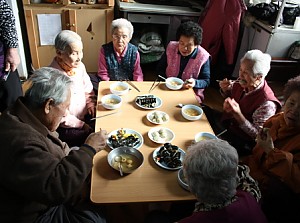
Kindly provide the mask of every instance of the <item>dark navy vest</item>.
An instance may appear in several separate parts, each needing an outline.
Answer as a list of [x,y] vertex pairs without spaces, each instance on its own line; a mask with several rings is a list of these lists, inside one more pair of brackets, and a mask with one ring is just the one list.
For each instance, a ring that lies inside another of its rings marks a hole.
[[137,52],[137,47],[130,43],[128,43],[127,50],[123,58],[122,58],[120,63],[117,62],[115,51],[114,51],[112,42],[109,43],[104,45],[103,45],[107,66],[109,76],[111,81],[121,80],[130,79],[128,80],[133,80],[134,65],[135,65]]

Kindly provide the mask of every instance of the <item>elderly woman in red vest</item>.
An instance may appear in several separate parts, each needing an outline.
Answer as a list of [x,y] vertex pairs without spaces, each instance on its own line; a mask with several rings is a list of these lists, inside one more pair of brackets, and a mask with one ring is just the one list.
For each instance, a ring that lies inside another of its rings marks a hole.
[[271,218],[277,222],[300,222],[300,215],[299,211],[300,207],[300,75],[287,82],[284,89],[284,94],[285,102],[283,108],[283,112],[276,114],[266,121],[257,138],[257,143],[251,156],[246,158],[250,168],[250,173],[253,178],[257,180],[262,192],[262,204],[266,214]]
[[208,52],[203,48],[200,45],[202,41],[202,29],[196,22],[188,21],[181,24],[178,29],[176,34],[178,41],[171,41],[168,45],[166,51],[163,55],[158,64],[157,69],[157,73],[162,76],[169,77],[176,77],[180,78],[185,81],[185,88],[193,88],[196,95],[197,100],[201,103],[204,99],[203,93],[205,88],[209,85],[210,81],[210,56]]
[[239,72],[239,77],[237,81],[234,81],[225,79],[219,82],[221,94],[226,98],[223,105],[223,109],[222,122],[228,131],[225,137],[240,153],[240,155],[250,151],[255,144],[255,139],[261,126],[263,126],[265,121],[276,113],[281,108],[281,104],[275,96],[273,91],[268,85],[265,78],[270,69],[271,55],[263,53],[259,50],[249,50],[241,60]]

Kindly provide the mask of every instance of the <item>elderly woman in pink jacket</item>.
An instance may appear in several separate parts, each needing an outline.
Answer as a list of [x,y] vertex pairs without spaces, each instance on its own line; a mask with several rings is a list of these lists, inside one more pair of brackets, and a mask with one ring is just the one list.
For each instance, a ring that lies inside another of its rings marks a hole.
[[190,21],[181,24],[178,29],[176,34],[178,41],[171,41],[168,45],[166,51],[160,60],[157,67],[157,73],[162,76],[167,77],[177,77],[185,81],[185,88],[193,88],[197,100],[200,104],[204,99],[204,89],[209,85],[210,81],[210,56],[208,52],[203,48],[200,45],[202,41],[202,29],[197,23]]
[[85,140],[90,133],[94,131],[93,126],[89,121],[91,117],[94,117],[96,112],[96,98],[91,81],[86,71],[85,65],[81,61],[83,57],[83,44],[79,35],[73,31],[67,30],[63,30],[56,36],[55,40],[56,56],[53,60],[50,66],[62,71],[65,75],[69,76],[73,83],[71,87],[71,92],[72,92],[70,104],[67,114],[62,120],[60,126],[57,130],[61,140],[67,142],[69,146],[80,146]]

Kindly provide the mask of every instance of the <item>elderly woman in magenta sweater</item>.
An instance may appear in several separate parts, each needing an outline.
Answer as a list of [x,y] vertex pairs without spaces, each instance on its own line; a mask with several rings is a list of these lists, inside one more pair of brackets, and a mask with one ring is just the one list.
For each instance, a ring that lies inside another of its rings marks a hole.
[[133,27],[131,23],[127,20],[123,18],[118,18],[120,19],[113,20],[111,26],[112,38],[112,42],[105,44],[101,47],[100,52],[98,64],[98,74],[99,78],[103,81],[108,81],[123,80],[127,79],[137,81],[143,81],[143,75],[142,70],[140,66],[140,55],[138,51],[137,47],[128,42],[131,40],[133,33]]
[[166,51],[163,55],[158,64],[157,69],[157,73],[162,76],[169,77],[176,77],[180,78],[185,81],[185,88],[193,88],[197,99],[201,103],[204,99],[204,89],[209,85],[210,81],[210,55],[205,49],[200,46],[202,39],[202,29],[197,23],[190,21],[181,24],[178,29],[176,34],[178,41],[171,41],[168,45]]

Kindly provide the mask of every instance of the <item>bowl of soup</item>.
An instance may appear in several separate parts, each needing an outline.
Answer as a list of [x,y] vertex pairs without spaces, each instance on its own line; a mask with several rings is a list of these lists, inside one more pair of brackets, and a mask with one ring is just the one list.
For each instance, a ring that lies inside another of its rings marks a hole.
[[191,121],[198,120],[202,117],[203,113],[203,109],[198,106],[190,104],[187,105],[184,105],[181,109],[182,116],[186,119]]
[[195,142],[200,142],[198,141],[213,139],[217,139],[217,135],[216,137],[214,134],[207,132],[200,132],[196,134],[194,138]]
[[170,77],[166,79],[166,84],[167,88],[171,89],[172,90],[178,90],[182,88],[183,84],[184,83],[182,79],[175,77]]
[[110,90],[112,94],[121,95],[127,94],[129,90],[129,86],[126,82],[122,82],[120,81],[118,82],[112,83],[110,86]]
[[120,107],[122,103],[122,98],[120,96],[113,94],[109,94],[104,96],[101,98],[101,103],[104,108],[109,109],[116,109]]
[[137,169],[143,164],[144,160],[143,154],[138,150],[134,148],[130,147],[119,147],[110,151],[107,157],[107,160],[110,166],[114,169],[118,171],[122,170],[122,173],[127,174],[134,172]]

